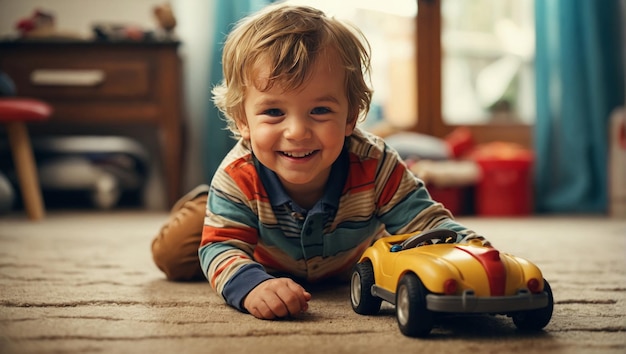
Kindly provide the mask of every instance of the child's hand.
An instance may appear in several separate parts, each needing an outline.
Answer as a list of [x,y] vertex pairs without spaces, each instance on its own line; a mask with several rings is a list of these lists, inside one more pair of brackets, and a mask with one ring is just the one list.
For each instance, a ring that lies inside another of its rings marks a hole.
[[264,281],[254,288],[246,297],[243,304],[246,309],[254,316],[261,319],[271,319],[285,317],[290,315],[293,316],[305,311],[308,309],[308,302],[311,298],[311,294],[307,292],[304,288],[289,278],[277,278]]

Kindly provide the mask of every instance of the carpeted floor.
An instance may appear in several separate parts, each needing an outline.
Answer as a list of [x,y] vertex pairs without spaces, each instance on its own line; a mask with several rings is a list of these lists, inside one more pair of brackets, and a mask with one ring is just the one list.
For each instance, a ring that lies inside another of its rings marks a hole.
[[86,213],[64,212],[50,213],[44,221],[33,223],[18,215],[0,217],[0,353],[352,353],[547,353],[626,353],[626,221],[595,217],[557,217],[514,219],[463,218],[462,222],[488,237],[499,250],[527,258],[538,265],[552,285],[555,298],[555,310],[552,320],[543,332],[531,334],[517,331],[509,318],[485,316],[449,318],[437,324],[429,339],[405,338],[398,330],[393,307],[386,305],[378,316],[355,315],[349,304],[349,287],[344,284],[328,284],[310,289],[313,294],[309,312],[296,319],[276,321],[262,321],[238,312],[223,304],[207,283],[168,283],[152,263],[149,248],[152,237],[166,218],[166,214],[128,211],[111,213],[93,212]]

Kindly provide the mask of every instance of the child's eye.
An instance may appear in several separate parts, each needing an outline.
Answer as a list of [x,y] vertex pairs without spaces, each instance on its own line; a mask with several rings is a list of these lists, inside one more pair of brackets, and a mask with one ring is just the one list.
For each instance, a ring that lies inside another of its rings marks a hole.
[[316,115],[326,114],[331,112],[331,110],[329,108],[325,107],[315,107],[311,112],[311,114]]
[[264,115],[266,115],[274,117],[278,117],[283,115],[283,113],[280,109],[276,109],[275,108],[271,109],[268,109],[264,111],[263,112]]

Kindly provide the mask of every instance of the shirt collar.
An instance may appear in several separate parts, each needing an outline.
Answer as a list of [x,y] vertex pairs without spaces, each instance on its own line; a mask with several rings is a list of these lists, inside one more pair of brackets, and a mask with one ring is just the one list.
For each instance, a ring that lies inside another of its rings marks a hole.
[[[333,164],[331,170],[324,194],[322,197],[311,210],[314,210],[324,206],[332,208],[336,210],[338,207],[340,197],[348,174],[349,164],[349,152],[345,143],[342,151],[339,156]],[[253,156],[254,163],[263,184],[269,196],[270,202],[272,206],[278,206],[288,204],[294,207],[295,203],[289,196],[282,185],[276,173],[269,169],[259,162],[257,158]]]

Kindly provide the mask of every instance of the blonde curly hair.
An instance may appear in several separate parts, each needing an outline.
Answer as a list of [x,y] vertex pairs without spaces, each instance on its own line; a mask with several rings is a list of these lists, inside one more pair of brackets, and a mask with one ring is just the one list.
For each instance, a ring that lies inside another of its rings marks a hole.
[[[229,128],[235,138],[241,137],[236,122],[245,123],[244,101],[246,92],[246,85],[254,84],[259,91],[269,90],[277,83],[286,90],[297,89],[307,80],[312,66],[321,51],[332,49],[337,53],[346,72],[345,85],[349,107],[348,123],[355,124],[359,120],[364,119],[369,109],[373,92],[368,83],[370,79],[370,45],[359,29],[329,16],[319,10],[311,7],[280,4],[270,6],[240,21],[229,34],[225,42],[222,59],[224,80],[212,90],[214,103],[225,116]],[[262,82],[254,79],[255,68],[259,62],[270,63],[269,80]]]

